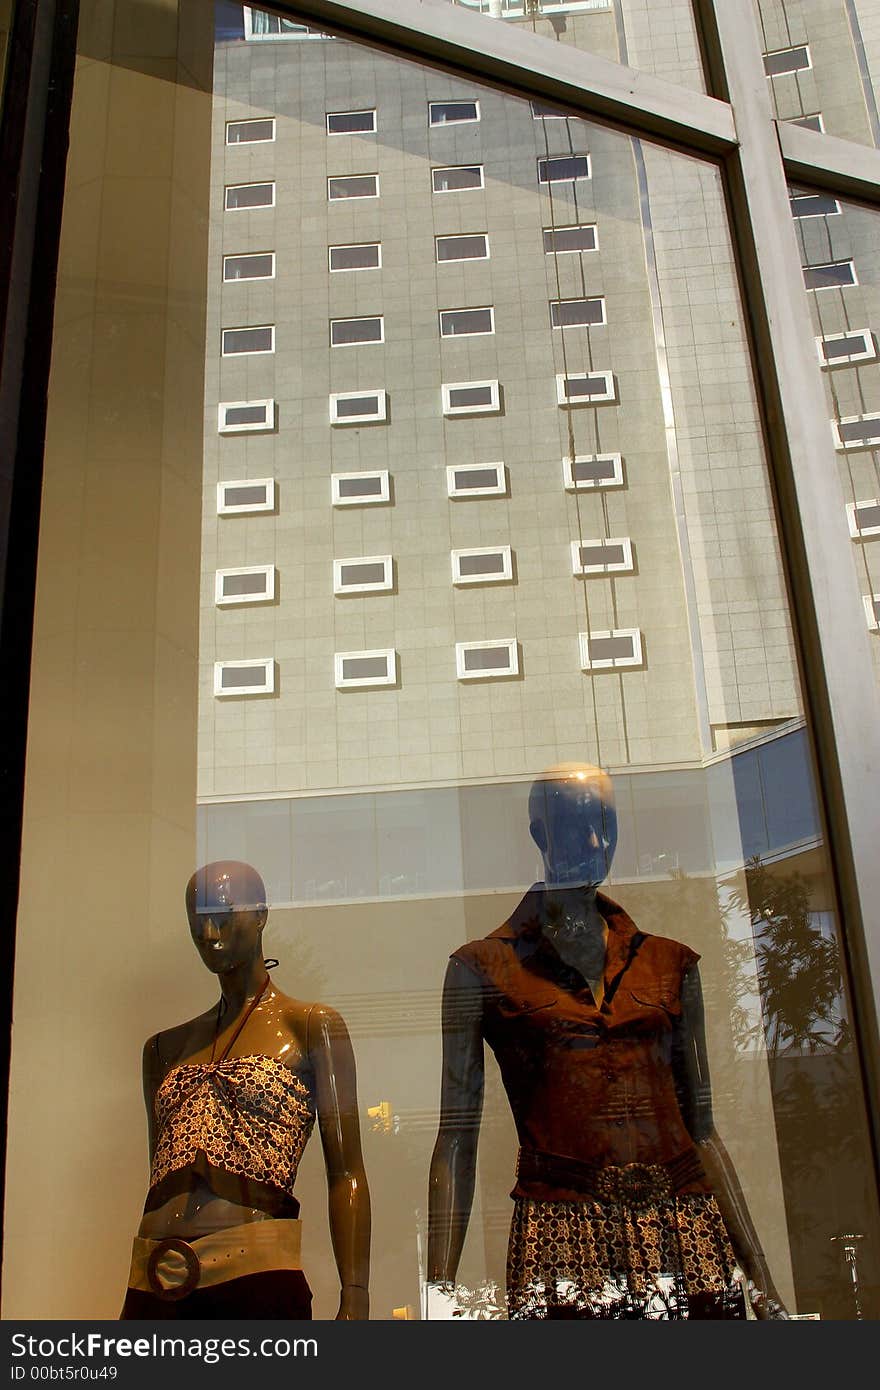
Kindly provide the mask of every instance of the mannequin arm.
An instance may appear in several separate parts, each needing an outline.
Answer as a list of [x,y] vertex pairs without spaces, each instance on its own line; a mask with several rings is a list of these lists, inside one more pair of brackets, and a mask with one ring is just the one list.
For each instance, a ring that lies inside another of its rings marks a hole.
[[734,1166],[715,1128],[705,1033],[704,1009],[698,968],[694,967],[685,975],[682,987],[682,1017],[673,1044],[673,1064],[682,1112],[687,1128],[698,1147],[701,1161],[717,1201],[738,1262],[749,1284],[749,1293],[756,1316],[760,1318],[787,1316],[775,1287]]
[[155,1154],[157,1139],[155,1108],[155,1097],[164,1073],[164,1067],[161,1061],[158,1044],[158,1034],[147,1040],[143,1048],[142,1068],[144,1101],[147,1114],[149,1159],[151,1166]]
[[317,1004],[310,1011],[307,1024],[307,1045],[315,1082],[317,1113],[327,1172],[330,1233],[341,1284],[340,1304],[336,1320],[365,1320],[369,1317],[370,1201],[361,1151],[355,1064],[350,1040],[343,1019],[333,1010]]
[[427,1276],[429,1282],[454,1282],[468,1226],[475,1184],[476,1156],[484,1088],[484,1058],[481,1026],[482,994],[481,984],[468,968],[452,958],[449,963],[444,984],[442,1012],[443,1053],[439,1127],[430,1167],[428,1209],[428,1249]]

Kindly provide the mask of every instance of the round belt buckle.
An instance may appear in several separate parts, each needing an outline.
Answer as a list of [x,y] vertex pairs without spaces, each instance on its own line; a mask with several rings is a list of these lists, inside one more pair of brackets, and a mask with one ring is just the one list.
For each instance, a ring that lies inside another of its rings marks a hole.
[[[146,1268],[147,1281],[152,1291],[161,1298],[167,1300],[176,1300],[184,1297],[197,1287],[200,1278],[201,1268],[199,1257],[190,1244],[180,1238],[168,1237],[158,1242],[151,1251]],[[180,1284],[169,1285],[163,1284],[157,1271],[157,1267],[162,1258],[171,1250],[183,1256],[186,1267],[186,1276]]]

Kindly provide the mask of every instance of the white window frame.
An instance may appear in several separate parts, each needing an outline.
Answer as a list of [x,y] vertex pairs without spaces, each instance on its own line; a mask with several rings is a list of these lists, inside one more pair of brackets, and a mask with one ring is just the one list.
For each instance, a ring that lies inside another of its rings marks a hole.
[[[215,606],[222,607],[255,603],[267,603],[275,600],[275,565],[258,566],[259,564],[215,570]],[[236,594],[230,595],[224,593],[223,582],[226,577],[232,577],[247,574],[263,574],[266,581],[264,591],[259,593]]]
[[[225,435],[252,432],[269,432],[275,429],[275,402],[273,398],[249,401],[220,402],[218,406],[218,434]],[[251,408],[262,407],[264,411],[264,420],[257,423],[231,424],[226,423],[226,413],[232,409]]]
[[867,623],[869,630],[874,631],[880,630],[880,621],[875,611],[875,604],[880,604],[880,594],[863,595],[863,602],[865,610]]
[[[261,252],[248,252],[224,254],[222,265],[222,279],[224,284],[249,283],[274,279],[276,272],[276,253],[272,251],[263,251]],[[227,263],[239,260],[252,258],[256,256],[270,256],[272,267],[269,275],[238,277],[227,277],[226,272]]]
[[[275,117],[263,117],[231,119],[225,122],[225,145],[232,148],[262,143],[270,143],[275,141],[277,130]],[[229,136],[230,126],[242,126],[258,124],[265,124],[267,121],[271,123],[272,133],[269,137],[262,137],[256,140],[230,141]]]
[[[390,475],[387,469],[380,470],[366,470],[331,474],[331,504],[338,507],[379,505],[390,503]],[[340,482],[363,479],[364,478],[378,478],[380,483],[380,491],[374,494],[346,496],[340,493]]]
[[[495,333],[495,311],[493,305],[482,305],[478,306],[467,306],[460,308],[438,310],[438,324],[440,337],[445,340],[450,339],[454,340],[475,337],[490,336]],[[490,324],[490,329],[461,333],[444,333],[443,328],[444,315],[462,313],[484,313],[489,312]]]
[[[241,479],[227,480],[217,484],[217,516],[234,516],[275,511],[275,478],[261,478],[259,479]],[[243,487],[254,488],[265,487],[265,502],[259,503],[226,504],[225,489]]]
[[[566,329],[589,328],[607,325],[607,312],[605,295],[585,295],[562,299],[549,300],[551,328],[554,332]],[[589,323],[573,324],[553,323],[553,308],[557,306],[572,303],[598,303],[601,307],[601,318]]]
[[[331,425],[343,427],[351,425],[364,424],[383,423],[387,421],[387,393],[385,389],[365,388],[361,390],[333,393],[329,396],[329,408]],[[339,417],[336,409],[339,401],[375,396],[379,408],[377,413],[364,415]]]
[[[325,129],[328,137],[345,136],[358,136],[376,133],[378,128],[377,115],[377,108],[362,108],[354,110],[325,112]],[[367,115],[372,115],[373,121],[371,129],[351,131],[330,130],[330,117],[356,116]]]
[[[877,343],[872,330],[867,329],[851,329],[845,332],[817,336],[815,340],[820,363],[824,369],[831,370],[837,367],[843,367],[863,362],[876,361],[878,356]],[[823,351],[823,343],[840,341],[861,336],[863,348],[847,354],[828,358]]]
[[[456,643],[455,648],[457,678],[461,681],[506,679],[520,675],[518,643],[516,637],[506,639],[492,639],[481,641]],[[488,650],[507,649],[509,654],[509,666],[505,669],[498,668],[481,670],[468,670],[465,665],[466,653],[473,650]]]
[[763,54],[764,59],[803,49],[806,53],[807,61],[804,66],[788,69],[782,72],[774,73],[765,72],[765,76],[771,80],[786,77],[790,77],[800,72],[808,71],[813,69],[811,50],[809,43],[790,44],[778,49],[769,51]]
[[[482,546],[451,550],[450,555],[453,585],[458,586],[511,582],[513,576],[512,553],[510,545],[485,545]],[[503,568],[499,571],[473,574],[462,574],[460,564],[462,558],[483,555],[501,555]]]
[[[352,594],[387,592],[393,589],[393,562],[391,554],[390,555],[366,556],[347,557],[333,560],[333,588],[335,596],[346,596]],[[376,582],[357,584],[343,584],[343,567],[351,565],[364,565],[366,564],[381,564],[383,568],[383,580]]]
[[[264,659],[247,659],[220,661],[214,663],[213,693],[216,698],[233,697],[243,697],[275,693],[276,682],[275,675],[275,662],[273,658]],[[222,673],[228,667],[264,668],[264,684],[257,686],[252,685],[227,687],[222,686]]]
[[[460,264],[491,259],[491,250],[488,232],[473,232],[471,233],[448,233],[435,236],[435,263],[439,265]],[[477,238],[482,237],[485,248],[485,254],[481,256],[452,257],[440,259],[439,254],[440,242],[452,241],[469,238]]]
[[[556,373],[556,386],[557,404],[562,407],[569,406],[575,408],[605,404],[617,403],[617,390],[613,371],[589,371],[587,372]],[[603,377],[606,384],[606,391],[601,394],[593,394],[572,398],[566,395],[564,382],[589,377]]]
[[[465,500],[482,497],[508,496],[508,482],[506,465],[502,462],[486,462],[488,463],[448,465],[446,469],[447,479],[447,495],[451,500]],[[463,473],[484,471],[495,468],[498,481],[495,486],[482,486],[471,489],[459,489],[456,484],[456,475]]]
[[[571,542],[572,574],[577,577],[585,577],[597,575],[632,573],[634,569],[632,543],[630,537],[592,537]],[[623,551],[623,559],[619,562],[592,564],[582,564],[580,552],[583,546],[620,546]]]
[[[590,153],[585,150],[565,153],[555,154],[541,154],[537,160],[537,180],[539,188],[546,187],[558,183],[571,183],[589,181],[592,177],[592,161]],[[554,162],[574,159],[586,159],[586,173],[563,177],[542,179],[540,175],[541,165]]]
[[[462,415],[485,414],[499,413],[501,408],[500,401],[500,382],[496,379],[447,383],[441,384],[442,415],[453,417]],[[462,406],[451,406],[450,401],[450,393],[455,390],[490,387],[492,392],[490,404],[482,404]]]
[[872,498],[846,504],[846,510],[849,530],[851,538],[855,541],[859,541],[865,538],[880,535],[880,523],[865,527],[859,527],[858,514],[860,509],[870,507],[880,508],[880,499]]
[[821,190],[808,192],[804,191],[796,193],[789,192],[789,201],[793,220],[806,220],[836,215],[840,215],[842,210],[840,204],[836,198],[832,199],[834,206],[833,210],[820,212],[808,212],[800,213],[796,211],[794,205],[800,199],[827,196]]
[[[808,129],[813,129],[821,133],[825,133],[826,129],[823,114],[818,111],[810,113],[806,113],[803,117],[788,118],[787,123],[798,125]],[[806,124],[812,120],[819,123],[814,127]]]
[[807,293],[820,293],[828,291],[843,290],[857,286],[859,282],[853,258],[844,257],[836,260],[801,267],[803,271],[820,270],[838,265],[849,265],[852,271],[853,280],[840,284],[808,286],[805,281],[804,287]]
[[573,248],[560,250],[556,249],[549,250],[544,247],[544,255],[588,255],[599,249],[599,240],[598,225],[594,223],[578,223],[557,227],[542,227],[542,247],[544,243],[544,237],[547,232],[554,233],[566,231],[583,230],[591,228],[593,232],[594,242],[593,246],[589,248]]
[[[275,351],[275,324],[259,324],[257,325],[241,325],[221,328],[221,356],[225,358],[239,358],[260,355],[272,355]],[[235,352],[227,352],[225,345],[225,338],[227,333],[259,331],[267,329],[271,329],[271,346],[267,348],[251,349]]]
[[[641,630],[636,628],[623,628],[578,633],[580,668],[584,671],[595,671],[638,668],[644,665]],[[619,638],[632,638],[633,655],[629,657],[602,658],[591,660],[589,656],[589,641]]]
[[[382,242],[370,242],[368,243],[352,243],[336,244],[328,246],[328,273],[359,273],[382,269]],[[355,249],[354,248],[364,246],[376,247],[378,253],[378,259],[376,265],[349,267],[334,267],[332,263],[332,251],[337,250]]]
[[[224,213],[250,213],[259,212],[276,206],[276,184],[274,180],[261,179],[229,185],[224,185]],[[271,191],[271,202],[239,207],[229,207],[228,202],[228,195],[231,190],[247,187],[268,187]]]
[[[880,447],[880,410],[858,415],[842,417],[838,420],[830,420],[836,450],[848,452],[866,449],[872,449]],[[854,441],[844,441],[840,432],[840,425],[876,420],[877,424],[877,429],[875,434],[867,438]]]
[[[460,194],[477,191],[485,188],[485,173],[483,164],[463,164],[451,166],[434,166],[431,170],[431,178],[432,194],[437,195]],[[435,175],[456,169],[466,169],[474,168],[479,171],[480,179],[479,183],[460,188],[436,188],[435,183]]]
[[[332,176],[327,176],[327,199],[328,203],[351,201],[362,201],[380,198],[380,185],[378,173],[352,173],[350,174],[339,174]],[[375,179],[375,191],[367,194],[350,194],[343,197],[332,197],[331,192],[331,186],[333,182],[343,179],[353,179],[370,178]]]
[[[360,650],[334,653],[334,674],[336,689],[366,688],[397,685],[397,649],[386,649]],[[381,657],[386,658],[386,675],[382,677],[344,677],[344,661],[355,659],[374,659]]]
[[[452,126],[477,123],[481,120],[480,100],[466,98],[450,98],[446,100],[428,101],[429,129],[440,129]],[[476,110],[475,116],[462,118],[451,121],[434,121],[433,116],[434,107],[450,106],[448,105],[473,105]]]
[[[360,315],[351,317],[329,319],[330,333],[330,347],[335,348],[360,348],[380,345],[385,342],[384,321],[384,316],[380,314]],[[379,338],[350,342],[333,342],[333,328],[337,323],[379,322],[380,334]]]
[[[564,487],[566,491],[585,491],[621,487],[625,486],[622,455],[618,453],[575,455],[574,459],[565,456],[562,461]],[[614,469],[612,477],[592,480],[586,479],[575,479],[574,474],[574,464],[592,461],[611,461]]]

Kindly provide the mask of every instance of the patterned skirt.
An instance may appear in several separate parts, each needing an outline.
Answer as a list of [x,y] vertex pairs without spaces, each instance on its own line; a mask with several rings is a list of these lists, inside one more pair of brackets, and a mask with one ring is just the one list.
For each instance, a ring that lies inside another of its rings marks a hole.
[[617,1202],[515,1199],[507,1262],[508,1317],[512,1320],[575,1317],[621,1319],[745,1318],[745,1305],[733,1250],[714,1195],[675,1196],[651,1205],[631,1206]]

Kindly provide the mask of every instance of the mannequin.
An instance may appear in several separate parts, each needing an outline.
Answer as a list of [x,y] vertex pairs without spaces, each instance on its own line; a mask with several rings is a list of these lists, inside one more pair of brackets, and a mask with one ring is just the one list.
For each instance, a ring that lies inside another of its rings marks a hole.
[[336,1320],[367,1320],[371,1205],[361,1155],[354,1058],[343,1019],[330,1007],[289,998],[272,985],[263,956],[262,934],[268,915],[264,883],[254,867],[237,861],[219,861],[197,870],[186,887],[186,907],[192,940],[205,966],[219,979],[220,1001],[198,1017],[148,1039],[143,1052],[143,1076],[151,1165],[150,1186],[134,1250],[122,1319],[311,1318],[311,1294],[299,1263],[299,1203],[292,1194],[298,1162],[317,1118],[328,1179],[330,1233],[342,1288]]
[[543,858],[544,882],[534,885],[502,928],[457,950],[450,958],[444,987],[441,1110],[429,1181],[428,1281],[449,1290],[454,1283],[471,1210],[484,1082],[484,1040],[496,1054],[520,1141],[507,1267],[507,1297],[509,1318],[745,1318],[744,1276],[756,1317],[785,1317],[732,1165],[714,1128],[697,955],[680,942],[641,933],[619,906],[596,890],[609,872],[618,836],[611,779],[599,767],[564,763],[533,783],[529,800],[530,832]]

